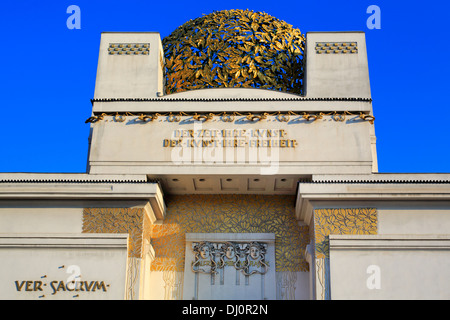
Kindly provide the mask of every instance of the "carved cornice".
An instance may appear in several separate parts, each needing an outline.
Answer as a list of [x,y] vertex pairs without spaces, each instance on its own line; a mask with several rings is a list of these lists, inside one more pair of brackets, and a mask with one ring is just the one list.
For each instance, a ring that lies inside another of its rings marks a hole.
[[172,98],[168,97],[154,98],[98,98],[90,100],[92,105],[96,102],[252,102],[265,101],[280,102],[311,101],[334,102],[338,101],[353,102],[372,102],[371,98],[340,97],[331,98],[327,97],[316,97],[312,98],[299,96],[300,97],[280,98],[246,98],[242,97],[234,98]]

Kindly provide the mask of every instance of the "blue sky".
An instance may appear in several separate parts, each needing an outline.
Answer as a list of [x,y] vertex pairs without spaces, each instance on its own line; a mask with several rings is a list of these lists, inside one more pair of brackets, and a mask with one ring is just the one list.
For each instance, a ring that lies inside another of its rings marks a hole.
[[[380,172],[450,172],[450,103],[448,98],[450,83],[450,43],[448,39],[450,3],[446,1],[385,1],[379,0],[311,1],[150,1],[138,0],[116,1],[90,0],[54,1],[4,0],[0,9],[0,27],[3,45],[0,54],[2,66],[1,92],[3,121],[0,127],[1,141],[0,172],[86,172],[89,126],[83,122],[92,114],[90,100],[93,96],[101,31],[158,31],[163,38],[187,21],[216,10],[233,9],[247,9],[265,12],[298,28],[304,33],[311,31],[366,31],[370,76]],[[366,23],[369,16],[366,11],[371,4],[381,8],[381,29],[368,30]],[[77,5],[81,11],[81,29],[67,29],[66,22],[70,15],[66,11],[70,5]]]

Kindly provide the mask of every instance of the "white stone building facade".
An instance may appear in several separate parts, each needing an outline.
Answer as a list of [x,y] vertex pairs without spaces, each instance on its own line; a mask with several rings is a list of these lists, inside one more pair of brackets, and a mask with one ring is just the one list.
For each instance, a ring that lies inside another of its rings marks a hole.
[[[376,140],[365,38],[363,32],[313,32],[306,33],[304,95],[253,88],[212,88],[164,94],[164,53],[159,33],[102,33],[95,94],[93,99],[87,172],[82,174],[0,173],[0,259],[2,263],[0,299],[153,299],[157,300],[228,299],[276,300],[377,299],[450,299],[450,293],[450,174],[401,174],[377,172]],[[140,54],[111,54],[112,43],[122,49],[131,44]],[[324,47],[349,43],[356,52],[329,51]]]

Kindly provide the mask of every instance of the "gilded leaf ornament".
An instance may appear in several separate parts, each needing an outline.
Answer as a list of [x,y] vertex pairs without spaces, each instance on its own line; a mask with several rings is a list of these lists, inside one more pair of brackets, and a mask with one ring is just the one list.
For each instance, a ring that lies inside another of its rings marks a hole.
[[377,227],[378,223],[377,212],[376,208],[338,208],[334,209],[316,209],[314,212],[314,232],[316,252],[316,258],[329,258],[329,235],[340,235],[344,234],[349,235],[370,235],[377,234]]
[[199,232],[214,233],[275,233],[275,265],[276,271],[308,271],[308,265],[304,257],[303,253],[309,241],[309,230],[307,226],[299,226],[295,218],[293,203],[295,199],[291,196],[229,195],[190,195],[188,196],[172,196],[167,198],[167,214],[163,224],[152,225],[151,234],[151,242],[155,251],[156,257],[151,266],[152,270],[159,271],[184,271],[185,240],[185,233]]
[[305,38],[299,29],[294,28],[289,24],[262,12],[256,12],[248,10],[225,10],[212,13],[186,22],[162,40],[165,54],[165,69],[166,79],[165,88],[167,94],[202,88],[227,87],[247,87],[260,88],[302,94],[303,80],[303,55]]
[[[83,218],[82,233],[129,233],[128,248],[128,256],[131,257],[140,258],[142,253],[142,245],[144,221],[145,216],[144,209],[140,208],[83,208]],[[148,223],[146,223],[147,231],[148,234]]]

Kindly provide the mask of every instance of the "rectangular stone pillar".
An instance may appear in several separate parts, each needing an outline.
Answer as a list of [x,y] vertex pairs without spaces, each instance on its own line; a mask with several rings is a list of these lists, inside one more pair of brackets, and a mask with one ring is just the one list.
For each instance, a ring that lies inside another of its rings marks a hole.
[[136,33],[102,33],[100,47],[94,98],[97,99],[120,98],[154,98],[163,94],[164,88],[163,72],[164,62],[164,55],[159,33],[154,32]]

